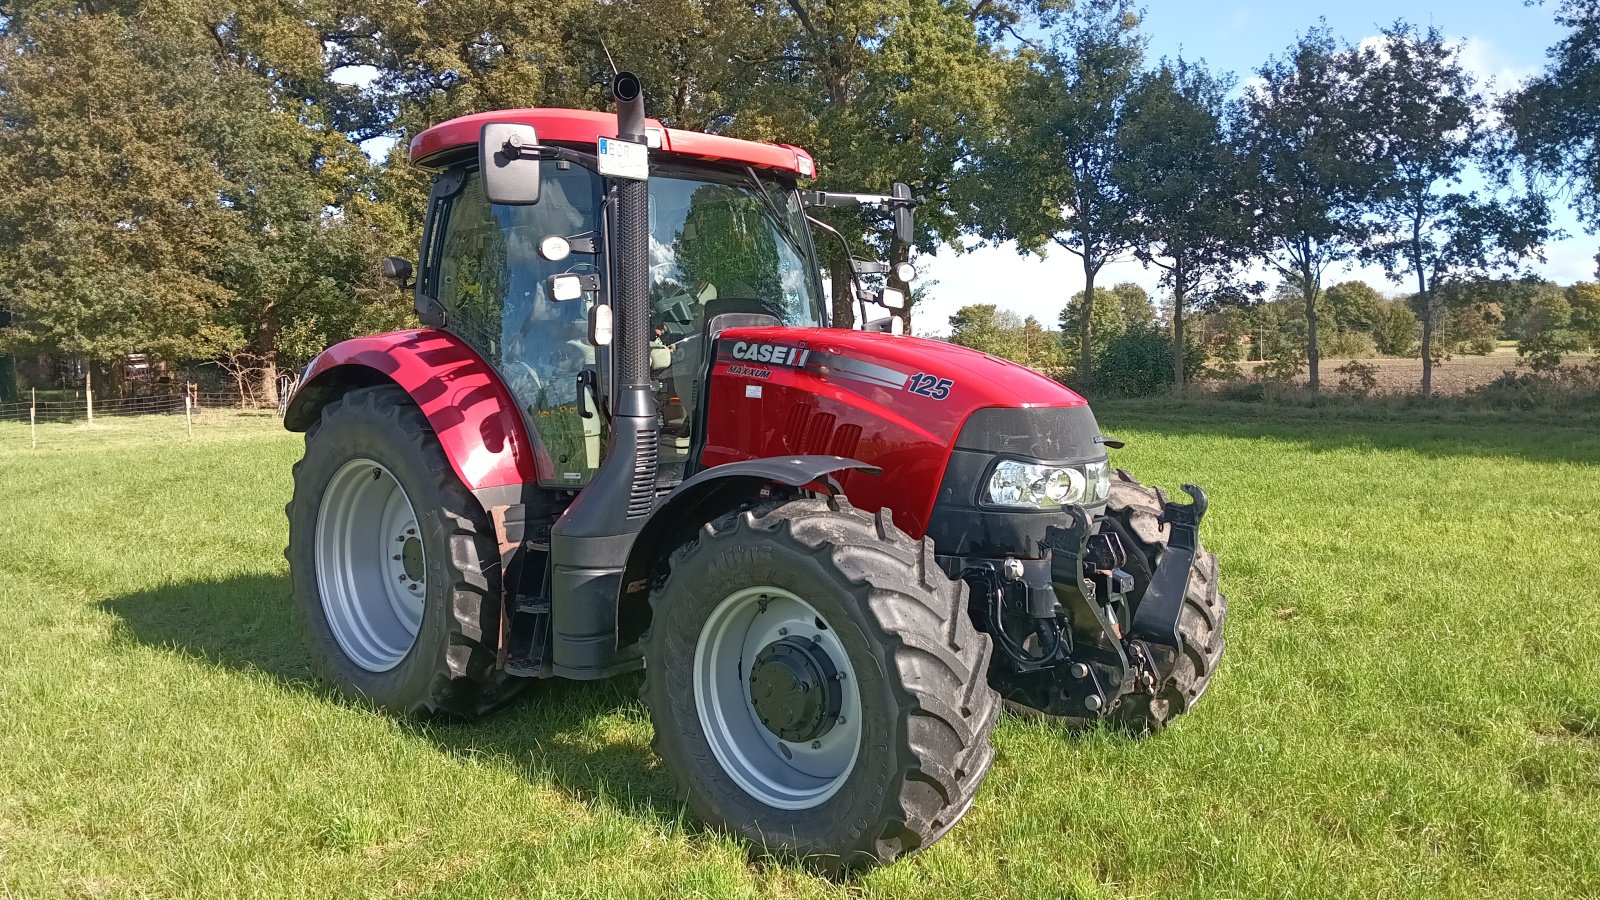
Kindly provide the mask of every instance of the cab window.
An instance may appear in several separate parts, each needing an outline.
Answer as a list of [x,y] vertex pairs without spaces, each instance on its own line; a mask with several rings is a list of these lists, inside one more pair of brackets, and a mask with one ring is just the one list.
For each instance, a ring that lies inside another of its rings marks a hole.
[[[556,302],[547,296],[547,279],[556,273],[599,273],[596,256],[576,253],[552,261],[540,251],[546,238],[594,238],[598,236],[598,179],[585,168],[542,166],[541,201],[533,206],[489,205],[477,173],[469,173],[460,191],[444,207],[437,270],[431,278],[437,300],[446,312],[446,327],[492,361],[537,432],[550,458],[550,470],[539,473],[546,484],[583,485],[600,463],[601,416],[580,417],[578,410],[579,372],[595,363],[595,352],[587,337],[588,300]],[[597,408],[592,394],[584,400],[591,410]]]

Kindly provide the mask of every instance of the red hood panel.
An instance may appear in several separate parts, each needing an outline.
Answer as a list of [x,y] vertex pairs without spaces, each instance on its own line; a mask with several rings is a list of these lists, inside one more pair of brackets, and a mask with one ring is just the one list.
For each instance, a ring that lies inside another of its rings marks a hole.
[[871,510],[889,506],[901,527],[917,537],[924,533],[952,445],[968,417],[977,409],[1082,406],[1087,402],[1073,391],[1025,367],[947,342],[836,329],[734,328],[719,335],[712,372],[704,464],[711,465],[758,457],[797,454],[835,454],[880,465],[886,473],[878,478],[854,472],[843,477],[843,485],[856,505]]

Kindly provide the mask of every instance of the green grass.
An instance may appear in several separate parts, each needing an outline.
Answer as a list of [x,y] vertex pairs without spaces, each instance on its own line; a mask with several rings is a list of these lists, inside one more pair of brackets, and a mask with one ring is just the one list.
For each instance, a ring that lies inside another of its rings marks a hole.
[[1220,558],[1232,608],[1225,662],[1202,706],[1170,732],[1143,742],[1007,719],[996,728],[997,762],[970,815],[926,854],[841,885],[748,857],[742,845],[703,831],[675,803],[670,780],[651,755],[635,677],[601,684],[544,683],[516,708],[475,725],[422,726],[339,701],[313,682],[286,608],[283,505],[300,442],[268,417],[212,418],[190,441],[171,417],[41,428],[41,450],[30,450],[27,426],[0,425],[0,896],[607,897],[619,896],[1414,897],[1600,897],[1600,439],[1593,431],[1501,424],[1283,421],[1120,405],[1103,410],[1106,430],[1129,442],[1117,462],[1159,483],[1201,482],[1214,500],[1204,536]]

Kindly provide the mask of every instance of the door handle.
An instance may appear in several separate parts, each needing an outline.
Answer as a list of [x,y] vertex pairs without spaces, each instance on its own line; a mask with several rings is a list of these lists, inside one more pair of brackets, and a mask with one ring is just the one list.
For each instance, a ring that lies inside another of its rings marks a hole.
[[589,397],[589,390],[597,381],[595,373],[592,369],[585,368],[577,374],[577,402],[579,415],[585,419],[594,417],[594,410],[590,408],[588,401]]

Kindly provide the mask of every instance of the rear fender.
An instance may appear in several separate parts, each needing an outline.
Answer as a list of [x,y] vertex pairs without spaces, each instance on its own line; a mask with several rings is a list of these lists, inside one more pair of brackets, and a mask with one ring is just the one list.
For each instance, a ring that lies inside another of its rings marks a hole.
[[311,361],[284,415],[286,429],[306,432],[318,419],[323,408],[351,389],[386,383],[396,384],[411,396],[432,426],[452,467],[464,485],[488,508],[518,501],[523,485],[537,483],[540,471],[551,472],[550,463],[530,439],[511,394],[489,363],[461,339],[447,332],[424,329],[361,337],[331,346]]
[[858,470],[877,475],[881,470],[870,464],[840,456],[800,455],[738,461],[705,469],[676,487],[657,507],[634,540],[629,552],[618,609],[618,646],[636,642],[649,623],[649,581],[655,562],[692,537],[704,524],[719,515],[759,498],[762,490],[776,483],[797,489],[819,481],[836,472]]

